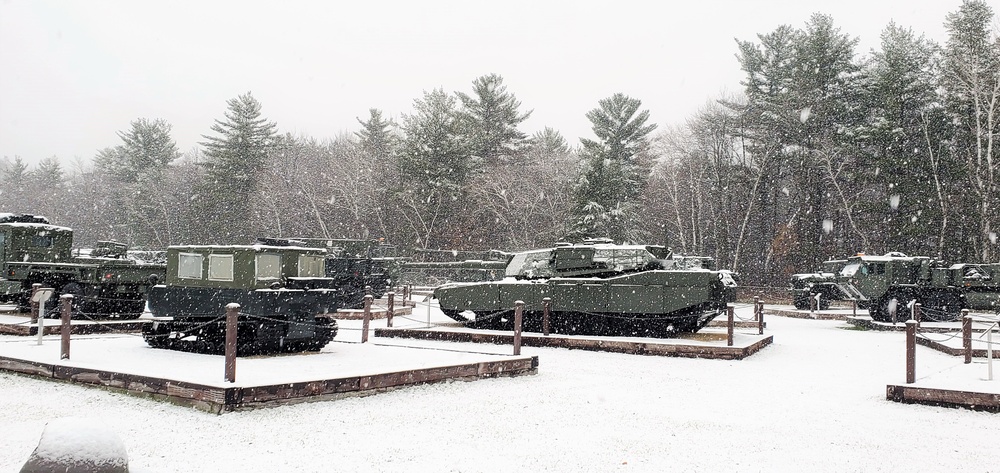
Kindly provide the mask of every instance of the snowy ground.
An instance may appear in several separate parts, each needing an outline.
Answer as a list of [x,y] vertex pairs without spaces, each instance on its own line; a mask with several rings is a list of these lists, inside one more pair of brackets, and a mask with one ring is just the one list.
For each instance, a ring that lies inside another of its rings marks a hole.
[[[903,333],[850,330],[845,322],[769,317],[766,333],[774,335],[774,344],[743,361],[670,358],[525,347],[521,353],[541,358],[538,375],[412,387],[374,396],[213,415],[190,409],[95,389],[0,373],[0,471],[17,471],[34,448],[47,421],[65,417],[90,418],[118,432],[127,445],[133,472],[281,472],[360,471],[495,472],[548,471],[568,472],[653,471],[1000,471],[1000,452],[994,445],[1000,434],[1000,414],[886,402],[885,385],[904,383],[904,337]],[[962,359],[917,346],[917,384],[1000,393],[1000,381],[987,381],[985,360],[964,366]],[[407,340],[406,344],[478,352],[504,353],[508,347]],[[344,322],[340,340],[357,339],[359,322]],[[355,345],[332,344],[346,356],[355,356]],[[737,315],[748,317],[751,309],[741,307]],[[408,323],[427,317],[419,312]],[[1,344],[17,337],[0,337]]]

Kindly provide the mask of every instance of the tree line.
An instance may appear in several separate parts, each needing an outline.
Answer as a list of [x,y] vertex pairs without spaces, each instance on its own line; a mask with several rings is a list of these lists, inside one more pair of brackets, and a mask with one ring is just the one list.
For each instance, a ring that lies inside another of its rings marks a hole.
[[572,145],[552,127],[528,135],[520,127],[530,114],[496,73],[475,78],[469,91],[427,90],[397,122],[375,108],[359,119],[356,131],[324,141],[282,133],[250,92],[229,100],[197,150],[181,154],[171,136],[169,122],[139,117],[118,133],[121,142],[98,151],[91,163],[43,159],[31,170],[19,156],[0,160],[0,184],[8,211],[38,213],[75,230],[78,246],[113,238],[145,249],[192,243],[251,243],[256,237],[382,238],[404,249],[519,250],[604,236],[620,242],[667,244],[680,253],[711,256],[753,284],[783,284],[789,273],[813,270],[821,260],[861,252],[899,251],[965,262],[996,261],[1000,209],[1000,44],[991,7],[982,0],[966,0],[944,19],[948,40],[941,45],[894,23],[884,28],[879,49],[859,55],[857,39],[840,30],[829,15],[815,14],[800,28],[785,26],[735,43],[744,76],[741,93],[715,98],[684,124],[658,129],[638,99],[619,92],[601,100],[587,114],[594,136]]

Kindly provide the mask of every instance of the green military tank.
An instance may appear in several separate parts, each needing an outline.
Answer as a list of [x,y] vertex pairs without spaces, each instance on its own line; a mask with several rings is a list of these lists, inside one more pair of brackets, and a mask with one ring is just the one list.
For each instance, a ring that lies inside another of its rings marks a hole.
[[335,337],[338,328],[333,316],[345,300],[334,278],[325,277],[325,249],[288,246],[248,245],[221,246],[202,245],[198,246],[172,246],[167,249],[166,281],[149,289],[148,306],[152,321],[144,327],[143,335],[150,347],[219,355],[224,352],[225,330],[225,307],[231,303],[239,303],[237,354],[245,355],[319,350]]
[[513,254],[506,267],[505,277],[498,281],[447,284],[437,287],[432,294],[446,316],[476,328],[513,330],[515,301],[524,301],[523,330],[542,331],[543,298],[551,298],[551,332],[569,334],[666,337],[698,331],[724,311],[727,304],[735,300],[736,281],[729,271],[714,269],[712,258],[675,256],[668,247],[652,245],[618,245],[605,241],[589,241],[582,244],[568,244]]

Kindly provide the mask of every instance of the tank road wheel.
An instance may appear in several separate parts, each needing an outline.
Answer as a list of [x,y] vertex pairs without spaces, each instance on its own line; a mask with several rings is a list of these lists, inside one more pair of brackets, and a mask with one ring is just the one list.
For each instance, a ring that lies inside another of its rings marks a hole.
[[810,305],[809,296],[806,294],[795,294],[793,301],[794,309],[801,310],[810,310]]
[[830,307],[831,303],[829,298],[821,296],[819,304],[819,310],[828,310]]
[[873,315],[873,319],[885,322],[893,322],[893,314],[895,311],[895,319],[897,323],[903,323],[911,317],[907,307],[912,299],[903,294],[891,294],[881,300],[879,315],[882,318],[876,319]]
[[462,311],[455,309],[446,309],[442,308],[441,310],[445,316],[449,317],[449,318],[459,322],[466,323],[470,322],[470,320],[464,316],[460,315]]
[[143,337],[149,346],[153,348],[169,348],[171,344],[171,340],[169,338],[171,331],[171,324],[163,322],[154,322],[143,325],[142,331]]

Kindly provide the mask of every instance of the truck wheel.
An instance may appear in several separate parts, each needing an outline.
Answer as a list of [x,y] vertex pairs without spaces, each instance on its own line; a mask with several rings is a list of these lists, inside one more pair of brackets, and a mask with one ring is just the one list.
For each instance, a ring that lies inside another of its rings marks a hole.
[[799,310],[808,310],[810,307],[809,297],[807,296],[795,295],[793,302],[794,307]]
[[886,322],[890,320],[890,316],[888,310],[886,310],[888,300],[878,299],[870,302],[868,310],[869,314],[873,321]]

